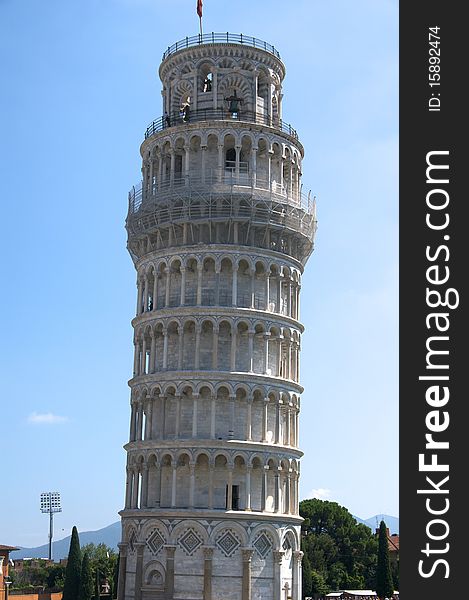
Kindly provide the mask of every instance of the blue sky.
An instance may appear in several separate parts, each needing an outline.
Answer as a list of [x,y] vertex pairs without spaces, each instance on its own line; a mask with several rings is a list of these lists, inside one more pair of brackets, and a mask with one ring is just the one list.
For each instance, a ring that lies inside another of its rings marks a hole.
[[[103,527],[117,520],[124,496],[125,453],[122,448],[128,437],[129,401],[127,382],[132,370],[132,333],[130,322],[135,310],[135,278],[124,231],[128,189],[140,179],[139,147],[147,124],[162,113],[157,70],[165,47],[199,30],[194,0],[51,0],[47,2],[0,0],[0,53],[2,57],[1,132],[2,205],[1,344],[2,394],[0,432],[3,466],[0,499],[0,543],[33,546],[47,542],[48,519],[38,511],[41,491],[61,491],[64,512],[56,518],[56,539],[69,533],[75,523],[81,531]],[[301,498],[315,496],[339,502],[362,518],[384,513],[398,516],[398,406],[397,319],[398,232],[397,227],[398,61],[397,2],[388,0],[237,1],[231,12],[226,3],[204,0],[204,30],[251,34],[277,46],[286,65],[283,115],[298,131],[305,150],[303,189],[317,196],[319,225],[315,249],[303,279],[301,317],[307,329],[302,341],[301,378],[304,390],[299,441],[303,450]]]

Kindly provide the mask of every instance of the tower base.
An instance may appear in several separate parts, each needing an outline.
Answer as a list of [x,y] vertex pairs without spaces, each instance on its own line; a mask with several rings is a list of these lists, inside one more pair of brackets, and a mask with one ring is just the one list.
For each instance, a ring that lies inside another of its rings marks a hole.
[[138,519],[122,516],[123,542],[120,546],[120,555],[118,600],[301,600],[301,561],[302,553],[299,549],[300,526],[296,524],[286,525],[284,519],[280,522],[273,516],[251,514],[239,519],[239,514],[226,513],[223,518],[202,518],[197,514],[197,520],[174,516]]

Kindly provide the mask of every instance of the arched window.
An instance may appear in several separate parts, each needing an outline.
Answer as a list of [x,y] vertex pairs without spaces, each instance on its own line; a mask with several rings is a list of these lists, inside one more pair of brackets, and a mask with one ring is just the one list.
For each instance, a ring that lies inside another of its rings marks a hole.
[[203,86],[202,91],[205,92],[212,92],[213,75],[210,71],[204,78],[203,81]]
[[234,173],[236,162],[236,152],[235,148],[229,148],[226,150],[225,167],[228,170],[232,170]]

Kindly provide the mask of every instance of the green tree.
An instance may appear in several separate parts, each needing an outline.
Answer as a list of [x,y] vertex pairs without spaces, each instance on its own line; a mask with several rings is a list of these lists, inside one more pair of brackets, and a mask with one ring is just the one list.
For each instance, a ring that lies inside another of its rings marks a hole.
[[311,564],[309,559],[308,554],[302,547],[304,552],[302,560],[302,588],[303,598],[310,597],[312,594],[312,585]]
[[387,530],[385,522],[381,521],[379,529],[377,569],[376,572],[376,592],[380,600],[393,596],[394,587],[389,558],[389,551]]
[[323,574],[315,570],[311,570],[311,591],[313,595],[318,595],[322,596],[328,593],[329,589],[325,581]]
[[78,532],[76,526],[74,526],[72,532],[65,575],[64,589],[62,600],[78,600],[80,588],[81,567],[82,559]]
[[83,556],[81,572],[80,583],[80,587],[79,591],[78,600],[90,600],[93,595],[93,580],[90,562],[89,557],[87,552],[84,552]]
[[120,555],[120,553],[118,553],[115,565],[113,577],[113,581],[111,598],[117,598],[118,583],[119,577]]
[[324,501],[317,499],[311,499],[300,502],[300,514],[304,519],[302,526],[302,534],[305,550],[308,554],[312,570],[320,575],[325,585],[329,589],[361,588],[374,586],[374,579],[377,549],[377,541],[368,527],[357,522],[347,509],[334,502]]
[[114,575],[118,558],[117,554],[112,548],[107,546],[103,543],[97,545],[92,543],[85,545],[81,550],[88,553],[90,560],[92,574],[95,587],[94,595],[97,599],[99,596],[99,586],[106,582],[110,585],[112,593]]
[[59,589],[63,589],[65,578],[65,566],[61,564],[55,564],[47,567],[47,586],[50,590],[52,588]]

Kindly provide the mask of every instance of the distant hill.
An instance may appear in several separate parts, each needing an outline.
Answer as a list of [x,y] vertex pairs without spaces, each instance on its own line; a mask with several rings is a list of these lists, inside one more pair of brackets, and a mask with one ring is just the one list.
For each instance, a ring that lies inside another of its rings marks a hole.
[[399,518],[388,515],[376,515],[365,520],[362,519],[354,515],[354,517],[359,523],[363,523],[369,527],[374,531],[378,528],[382,519],[386,524],[389,529],[390,534],[399,534]]
[[[121,540],[121,523],[118,521],[106,527],[95,531],[79,532],[80,542],[81,546],[91,543],[99,544],[103,543],[117,551],[117,545]],[[45,545],[33,548],[22,548],[18,551],[12,552],[11,555],[12,560],[23,558],[48,558],[48,544]],[[52,554],[54,561],[68,556],[71,535],[63,539],[53,542],[52,547]]]
[[[96,544],[103,543],[117,551],[117,545],[120,541],[121,533],[121,527],[120,520],[106,527],[93,531],[79,532],[80,542],[82,546],[90,543]],[[399,519],[395,517],[387,515],[376,515],[368,519],[364,520],[354,516],[357,521],[366,525],[374,532],[378,526],[381,520],[384,520],[389,529],[391,534],[395,533],[399,533]],[[48,544],[33,548],[22,548],[18,551],[13,552],[11,556],[13,560],[21,558],[46,558],[48,555]],[[54,542],[52,552],[54,561],[68,557],[71,535],[65,538]]]

